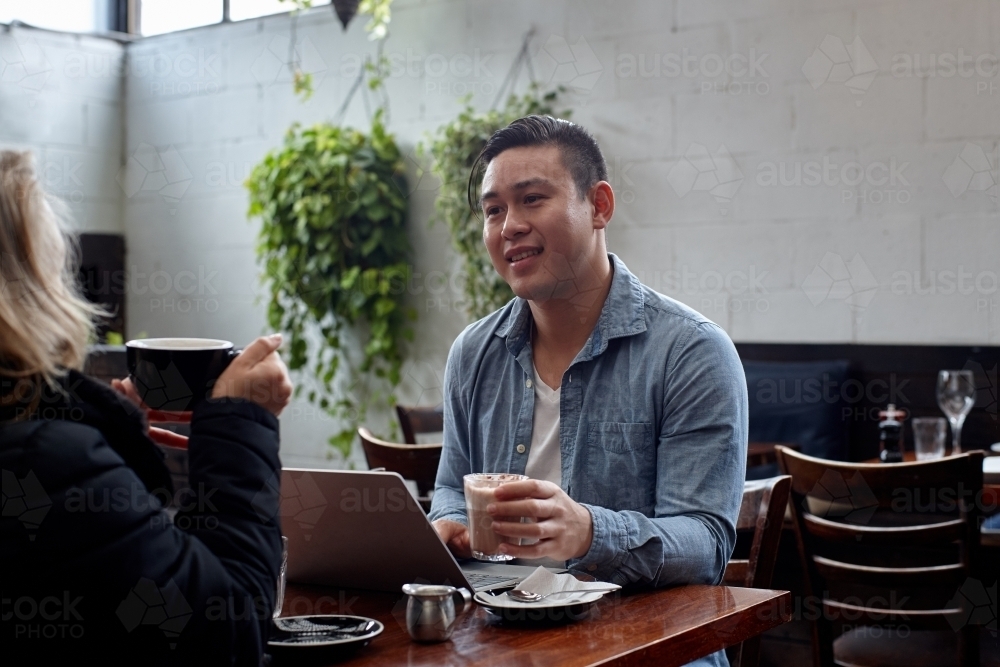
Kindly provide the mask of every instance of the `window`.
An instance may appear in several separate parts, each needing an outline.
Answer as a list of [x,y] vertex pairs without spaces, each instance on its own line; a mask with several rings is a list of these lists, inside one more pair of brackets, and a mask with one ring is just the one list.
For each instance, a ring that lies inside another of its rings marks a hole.
[[[230,0],[230,18],[234,21],[255,18],[261,16],[290,11],[295,8],[292,2],[280,2],[280,0]],[[313,0],[312,7],[329,4],[330,0]]]
[[223,4],[221,0],[142,0],[140,15],[140,31],[143,36],[156,35],[221,22],[223,15]]
[[108,8],[104,0],[3,0],[0,4],[0,23],[10,23],[17,20],[36,27],[61,31],[86,33],[107,30]]
[[[124,13],[120,17],[115,11],[123,11],[133,3],[122,3],[117,0],[0,0],[0,23],[10,23],[17,20],[35,27],[68,32],[87,33],[115,30],[127,31]],[[156,35],[222,22],[224,0],[135,0],[138,8],[139,33],[144,36]],[[288,0],[229,0],[231,20],[236,21],[292,11],[296,4]],[[331,4],[329,0],[312,0],[313,7]]]

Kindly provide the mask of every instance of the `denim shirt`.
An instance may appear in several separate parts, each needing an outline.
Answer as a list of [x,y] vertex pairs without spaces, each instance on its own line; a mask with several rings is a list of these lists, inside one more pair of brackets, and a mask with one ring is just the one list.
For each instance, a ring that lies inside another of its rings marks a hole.
[[[613,270],[612,286],[594,330],[562,378],[559,429],[562,489],[592,513],[593,542],[584,557],[567,562],[569,567],[618,584],[639,583],[655,586],[719,583],[735,543],[735,525],[742,497],[748,432],[747,388],[739,356],[724,330],[695,311],[642,285],[617,256],[609,254]],[[452,345],[445,370],[444,444],[429,518],[467,523],[462,475],[475,472],[524,473],[531,441],[534,402],[532,349],[529,340],[531,312],[527,301],[517,297],[501,309],[467,327]]]

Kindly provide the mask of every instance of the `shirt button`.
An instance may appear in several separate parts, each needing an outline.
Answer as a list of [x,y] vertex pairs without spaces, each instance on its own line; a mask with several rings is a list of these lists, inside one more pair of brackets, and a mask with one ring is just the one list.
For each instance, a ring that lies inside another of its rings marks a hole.
[[522,444],[518,444],[516,448],[516,450],[519,454],[523,454],[524,453],[526,449],[524,445]]
[[590,571],[596,571],[598,566],[596,564],[592,564],[586,568]]
[[531,388],[532,386],[532,381],[533,380],[530,379],[526,380],[525,385],[527,388]]

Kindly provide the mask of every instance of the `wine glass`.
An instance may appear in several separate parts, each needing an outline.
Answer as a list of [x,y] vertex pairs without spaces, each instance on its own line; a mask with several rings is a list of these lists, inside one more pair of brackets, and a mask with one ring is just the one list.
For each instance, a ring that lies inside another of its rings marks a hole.
[[947,417],[950,423],[953,436],[952,453],[956,454],[961,452],[961,432],[966,416],[971,410],[975,401],[975,390],[972,371],[968,370],[941,370],[938,375],[937,390],[937,397],[938,405]]

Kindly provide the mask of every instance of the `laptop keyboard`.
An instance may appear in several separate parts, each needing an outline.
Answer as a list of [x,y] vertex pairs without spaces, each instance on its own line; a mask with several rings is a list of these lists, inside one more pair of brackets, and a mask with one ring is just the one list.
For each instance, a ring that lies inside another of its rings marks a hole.
[[473,586],[477,590],[513,580],[517,577],[491,575],[479,573],[464,572],[466,577]]

